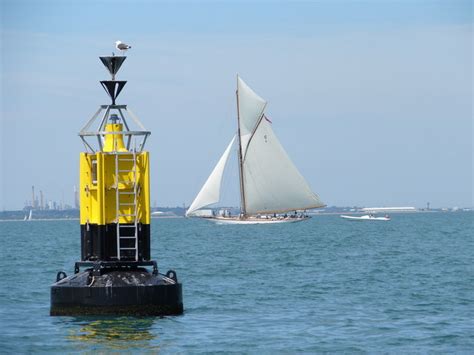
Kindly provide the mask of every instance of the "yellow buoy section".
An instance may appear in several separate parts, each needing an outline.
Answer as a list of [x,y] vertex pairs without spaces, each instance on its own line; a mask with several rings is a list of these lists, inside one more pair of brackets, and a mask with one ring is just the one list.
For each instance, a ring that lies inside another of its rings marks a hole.
[[[131,153],[125,147],[122,134],[106,134],[103,151],[92,153],[80,153],[80,225],[104,225],[117,223],[124,224],[140,223],[150,225],[149,152]],[[105,129],[109,132],[122,132],[122,124],[108,124]]]
[[105,152],[111,152],[115,151],[122,152],[128,152],[124,144],[123,138],[123,134],[117,133],[118,132],[122,132],[123,128],[123,125],[118,123],[111,123],[106,125],[105,130],[107,132],[105,136],[105,140],[103,150]]

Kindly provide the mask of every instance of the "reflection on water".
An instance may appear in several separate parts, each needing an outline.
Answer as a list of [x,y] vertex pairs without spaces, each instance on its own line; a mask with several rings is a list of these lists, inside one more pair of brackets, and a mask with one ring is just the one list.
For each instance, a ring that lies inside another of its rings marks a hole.
[[106,346],[104,347],[124,350],[134,348],[158,349],[157,344],[151,344],[151,341],[156,338],[156,334],[152,334],[151,329],[156,318],[113,317],[93,318],[81,317],[83,318],[74,318],[68,322],[70,326],[74,325],[70,331],[68,336],[68,340],[89,346],[92,344]]

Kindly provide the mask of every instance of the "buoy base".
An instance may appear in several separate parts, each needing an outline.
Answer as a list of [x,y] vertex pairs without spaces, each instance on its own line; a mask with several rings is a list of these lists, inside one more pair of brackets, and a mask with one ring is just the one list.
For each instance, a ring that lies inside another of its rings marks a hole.
[[183,313],[182,285],[177,282],[176,275],[173,271],[169,271],[166,275],[162,275],[157,272],[150,272],[144,268],[129,269],[117,268],[109,268],[95,274],[93,269],[88,269],[68,277],[61,278],[58,272],[58,281],[51,286],[51,301],[50,316],[110,315],[149,316],[178,315]]

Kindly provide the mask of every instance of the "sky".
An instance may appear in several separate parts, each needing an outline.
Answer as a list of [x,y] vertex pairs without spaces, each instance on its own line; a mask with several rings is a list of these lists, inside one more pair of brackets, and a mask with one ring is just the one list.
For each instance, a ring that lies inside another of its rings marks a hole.
[[45,199],[73,204],[73,187],[79,180],[79,153],[85,149],[77,133],[101,105],[110,101],[98,82],[110,77],[97,57],[112,54],[116,39],[132,45],[117,79],[129,80],[117,102],[128,105],[152,134],[146,144],[151,156],[151,201],[156,206],[189,206],[236,130],[236,74],[240,75],[259,95],[268,101],[266,112],[280,141],[313,190],[330,206],[425,206],[428,201],[432,207],[473,207],[473,6],[471,1],[232,1],[152,1],[98,0],[94,1],[0,0],[1,26],[0,210],[22,209],[31,198],[31,186],[44,192]]

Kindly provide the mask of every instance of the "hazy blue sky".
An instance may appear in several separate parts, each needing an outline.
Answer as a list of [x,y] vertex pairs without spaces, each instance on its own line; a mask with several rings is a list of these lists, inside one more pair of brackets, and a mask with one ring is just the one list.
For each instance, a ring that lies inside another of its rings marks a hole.
[[44,192],[46,199],[73,201],[73,186],[78,182],[78,156],[84,147],[76,134],[101,104],[110,103],[98,81],[109,78],[97,56],[112,53],[116,39],[133,45],[118,77],[129,81],[118,101],[127,104],[153,133],[148,143],[152,166],[152,201],[160,206],[190,204],[236,129],[235,79],[238,72],[260,96],[268,100],[267,113],[280,140],[313,189],[329,205],[407,205],[424,206],[428,200],[434,206],[473,206],[473,141],[472,1],[317,1],[295,2],[269,1],[248,2],[64,1],[37,1],[1,0],[1,182],[0,209],[20,209],[31,196],[31,185]]

